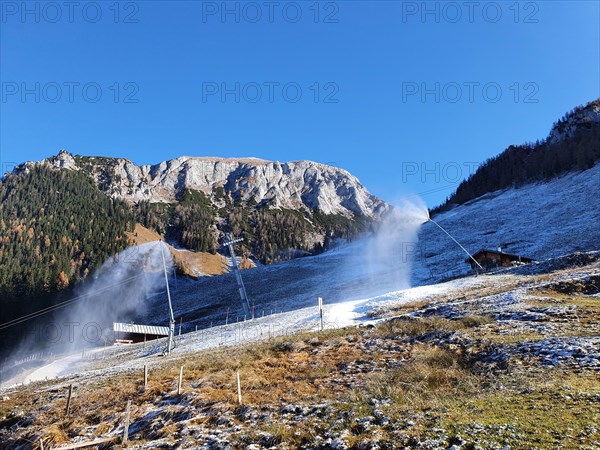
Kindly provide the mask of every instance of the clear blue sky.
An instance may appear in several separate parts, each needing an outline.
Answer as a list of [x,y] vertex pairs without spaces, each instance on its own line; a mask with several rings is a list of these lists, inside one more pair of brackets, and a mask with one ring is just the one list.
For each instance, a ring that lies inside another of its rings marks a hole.
[[[546,137],[552,122],[577,105],[600,96],[600,17],[598,1],[482,2],[470,7],[463,2],[429,2],[424,12],[421,2],[280,2],[276,4],[228,2],[224,18],[222,2],[164,2],[156,1],[122,2],[81,2],[71,10],[62,3],[27,2],[1,2],[1,78],[0,159],[3,171],[15,163],[44,158],[63,148],[76,154],[126,157],[141,165],[181,156],[251,156],[280,161],[307,159],[338,165],[356,175],[375,194],[392,202],[399,194],[420,193],[430,207],[442,201],[472,166],[502,151],[507,146]],[[239,82],[239,103],[234,92],[221,96],[222,87],[234,91]],[[303,97],[293,103],[299,87]]]

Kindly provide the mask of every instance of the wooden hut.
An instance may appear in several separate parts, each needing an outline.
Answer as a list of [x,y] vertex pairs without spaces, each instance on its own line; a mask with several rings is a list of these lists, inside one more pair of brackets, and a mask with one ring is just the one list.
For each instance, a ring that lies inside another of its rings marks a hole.
[[[482,249],[473,255],[473,257],[484,269],[488,270],[503,267],[509,267],[521,264],[531,263],[533,260],[530,258],[504,252],[500,249],[496,250]],[[473,270],[477,270],[478,268],[473,259],[469,258],[466,261],[470,264]]]

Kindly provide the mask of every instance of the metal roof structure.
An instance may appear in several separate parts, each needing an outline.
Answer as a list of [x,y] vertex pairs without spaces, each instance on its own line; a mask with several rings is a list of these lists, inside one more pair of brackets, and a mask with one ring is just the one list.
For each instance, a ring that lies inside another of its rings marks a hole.
[[131,324],[125,323],[121,323],[113,322],[113,331],[127,333],[144,334],[162,336],[169,336],[169,327],[154,326],[148,325]]

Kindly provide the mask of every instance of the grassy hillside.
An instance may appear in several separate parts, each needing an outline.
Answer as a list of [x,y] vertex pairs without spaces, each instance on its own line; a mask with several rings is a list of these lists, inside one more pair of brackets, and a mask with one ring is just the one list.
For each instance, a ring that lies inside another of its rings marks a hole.
[[[598,351],[592,348],[599,331],[600,303],[591,295],[598,292],[598,256],[591,255],[583,265],[531,276],[497,275],[462,281],[412,302],[384,305],[372,312],[374,317],[390,317],[377,325],[344,328],[288,335],[276,318],[250,323],[245,331],[268,330],[259,342],[232,346],[204,351],[194,350],[194,345],[223,334],[224,328],[211,334],[190,333],[177,340],[178,349],[170,359],[152,355],[139,344],[91,354],[90,371],[72,379],[40,382],[4,391],[7,397],[0,407],[0,439],[14,447],[43,439],[46,445],[113,437],[113,444],[120,444],[127,401],[131,401],[130,449],[210,446],[214,448],[314,448],[318,449],[413,448],[448,449],[454,444],[464,449],[491,448],[532,449],[594,449],[600,441],[598,400],[600,396]],[[75,391],[70,417],[64,417],[68,384],[73,383]],[[148,389],[143,388],[143,364],[150,366]],[[240,373],[243,406],[238,404],[236,373]],[[180,367],[184,367],[181,393],[176,393]],[[581,342],[593,342],[585,351]],[[237,331],[239,323],[226,329]],[[280,336],[270,335],[277,328]]]

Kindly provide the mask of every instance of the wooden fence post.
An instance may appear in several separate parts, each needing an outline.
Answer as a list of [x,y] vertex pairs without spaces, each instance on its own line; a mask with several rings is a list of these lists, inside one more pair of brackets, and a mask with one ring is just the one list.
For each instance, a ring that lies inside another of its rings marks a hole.
[[144,391],[148,390],[147,389],[148,375],[148,370],[147,365],[144,365]]
[[131,400],[128,400],[126,410],[125,425],[124,423],[123,439],[122,441],[123,445],[126,445],[128,441],[129,425],[130,420],[130,416]]
[[71,401],[73,384],[72,386],[72,384],[69,385],[69,390],[67,400],[65,413],[66,417],[69,417]]
[[179,395],[181,394],[182,382],[183,366],[180,367],[179,379],[177,393]]
[[241,390],[240,373],[239,371],[236,372],[237,384],[238,402],[240,406],[243,405],[242,398]]

